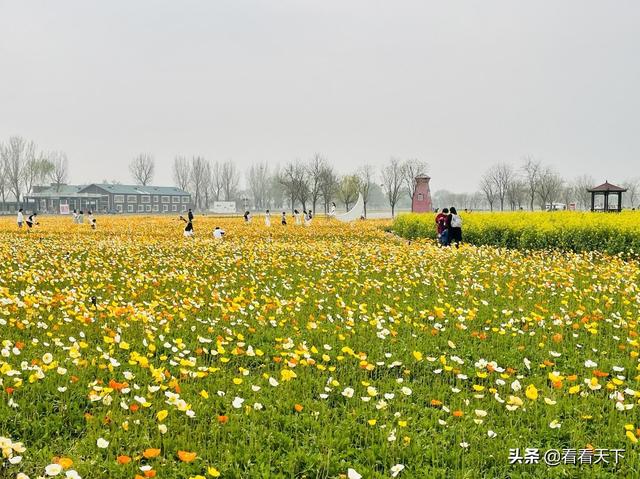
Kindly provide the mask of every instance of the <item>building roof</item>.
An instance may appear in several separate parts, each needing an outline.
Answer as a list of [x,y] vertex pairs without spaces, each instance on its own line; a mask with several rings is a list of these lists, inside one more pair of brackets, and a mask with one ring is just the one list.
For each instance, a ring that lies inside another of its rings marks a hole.
[[419,174],[414,178],[419,179],[431,179],[431,177],[426,174]]
[[607,181],[604,181],[606,182],[602,184],[593,188],[588,189],[589,192],[626,192],[627,190],[628,189],[624,188],[611,184]]
[[157,186],[125,185],[115,184],[94,183],[83,187],[83,190],[93,186],[95,186],[114,194],[137,195],[150,195],[154,194],[161,195],[168,195],[189,196],[189,193],[177,187]]

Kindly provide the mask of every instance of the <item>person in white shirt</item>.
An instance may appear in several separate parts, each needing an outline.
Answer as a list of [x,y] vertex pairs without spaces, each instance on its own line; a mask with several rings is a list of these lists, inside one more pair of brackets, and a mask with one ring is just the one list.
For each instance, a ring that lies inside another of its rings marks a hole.
[[332,202],[329,213],[330,218],[331,217],[335,217],[336,211],[336,206],[335,202]]
[[22,228],[24,221],[23,209],[21,208],[20,208],[17,214],[17,224],[19,228]]
[[218,226],[216,226],[213,232],[213,237],[216,239],[222,239],[225,234],[225,231],[223,230]]
[[267,209],[265,213],[264,221],[266,226],[269,227],[271,226],[270,212],[271,211]]

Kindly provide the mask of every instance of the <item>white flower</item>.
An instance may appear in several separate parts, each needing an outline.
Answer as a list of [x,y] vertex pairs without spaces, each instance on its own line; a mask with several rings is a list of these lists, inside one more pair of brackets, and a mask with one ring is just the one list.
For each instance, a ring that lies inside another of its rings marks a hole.
[[236,396],[233,401],[232,404],[233,407],[237,409],[241,408],[244,401],[244,399]]
[[360,479],[363,477],[358,472],[351,468],[349,468],[347,472],[347,478],[350,479]]
[[72,469],[67,471],[66,472],[66,478],[71,479],[81,479],[81,477],[78,472]]
[[273,377],[269,377],[269,384],[274,387],[275,387],[279,385],[278,381],[274,378]]
[[158,429],[161,434],[165,434],[167,431],[167,426],[164,424],[160,424],[159,426],[158,424]]
[[473,412],[475,412],[476,416],[481,417],[485,417],[487,415],[487,411],[478,409],[477,409]]
[[489,438],[494,438],[497,436],[497,432],[496,434],[493,430],[488,430],[487,434]]
[[395,478],[405,467],[403,464],[397,464],[391,467],[391,476]]
[[51,363],[53,361],[53,357],[51,353],[48,352],[44,354],[42,358],[43,363],[47,365]]
[[469,443],[465,442],[461,442],[460,444],[460,448],[461,447],[465,449],[467,449],[469,447]]
[[49,476],[55,476],[59,474],[63,469],[61,465],[57,464],[53,463],[55,464],[50,464],[46,466],[45,471],[45,473]]
[[554,429],[558,429],[561,427],[561,423],[555,419],[554,420],[553,419],[549,425],[550,428]]
[[412,390],[411,389],[407,387],[403,387],[401,390],[401,391],[404,395],[408,396],[412,394]]
[[253,409],[257,411],[263,409],[263,405],[261,403],[257,402],[253,404]]
[[22,456],[18,455],[16,455],[11,457],[7,460],[13,465],[15,465],[21,462],[22,458]]
[[344,389],[341,394],[346,397],[348,398],[352,398],[355,392],[353,388],[349,387],[348,387]]
[[102,438],[98,438],[96,442],[98,448],[105,449],[109,446],[109,441],[106,440]]
[[517,391],[521,390],[521,385],[519,381],[519,380],[515,379],[511,384],[511,388],[512,390],[517,392]]
[[588,368],[592,368],[597,367],[597,363],[589,359],[585,361],[584,366]]

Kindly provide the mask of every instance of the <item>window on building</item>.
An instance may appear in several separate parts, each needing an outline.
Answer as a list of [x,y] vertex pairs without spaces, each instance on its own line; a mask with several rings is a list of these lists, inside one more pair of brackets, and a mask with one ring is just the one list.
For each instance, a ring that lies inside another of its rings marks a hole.
[[118,204],[117,206],[116,204],[116,211],[120,213],[124,212],[123,211],[123,206],[122,204]]
[[141,196],[141,202],[145,204],[147,204],[151,202],[151,197],[148,195],[145,195]]
[[180,203],[180,197],[178,196],[172,196],[172,203]]
[[136,203],[137,201],[137,196],[135,195],[127,195],[127,202],[130,203]]
[[138,206],[138,212],[144,212],[144,205],[140,204]]
[[158,195],[154,195],[153,197],[153,201],[154,203],[158,203],[159,201],[159,197]]
[[124,195],[114,195],[114,203],[124,203]]
[[151,205],[146,205],[145,208],[146,212],[151,212]]
[[161,199],[162,203],[169,203],[170,201],[170,200],[169,196],[162,196]]
[[177,210],[177,206],[178,205],[174,204],[172,206],[172,211],[176,212]]
[[162,211],[164,212],[168,212],[169,210],[169,206],[167,205],[163,205],[162,207]]
[[129,213],[133,213],[134,211],[134,205],[129,204],[128,206],[127,204],[127,210]]
[[422,201],[424,200],[424,196],[423,193],[418,193],[418,201]]
[[189,197],[187,196],[182,196],[182,203],[189,203]]
[[186,205],[182,205],[181,207],[181,211],[184,212],[188,211],[187,210],[187,206]]
[[154,204],[153,207],[153,212],[159,212],[159,206],[158,204]]

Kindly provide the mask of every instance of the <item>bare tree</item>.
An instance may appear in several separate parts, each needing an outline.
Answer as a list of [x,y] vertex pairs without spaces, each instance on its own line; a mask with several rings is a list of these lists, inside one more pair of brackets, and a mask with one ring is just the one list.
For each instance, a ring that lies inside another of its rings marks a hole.
[[130,172],[136,184],[146,186],[150,184],[154,175],[155,163],[153,156],[149,153],[141,153],[132,160],[129,166]]
[[392,211],[392,217],[395,217],[395,208],[399,198],[403,182],[403,169],[399,160],[395,158],[391,158],[389,162],[382,170],[382,187],[386,196]]
[[174,159],[173,166],[172,170],[174,183],[177,187],[185,191],[188,191],[190,182],[190,164],[187,158],[183,156],[176,156]]
[[322,167],[320,189],[323,200],[325,213],[328,213],[330,204],[333,200],[337,192],[339,185],[339,179],[332,166],[327,164]]
[[515,180],[515,172],[512,166],[506,163],[499,163],[490,168],[485,175],[487,180],[493,182],[495,195],[499,202],[501,211],[504,210],[505,199],[512,182]]
[[530,209],[532,212],[534,209],[534,204],[536,197],[542,166],[540,162],[530,157],[525,157],[522,168],[524,175],[524,181],[527,193]]
[[308,185],[309,195],[312,206],[312,211],[316,213],[316,205],[321,195],[323,176],[323,172],[326,166],[326,160],[318,153],[316,153],[307,165]]
[[579,208],[585,210],[590,209],[591,205],[591,193],[587,190],[596,186],[593,177],[586,175],[582,175],[574,179],[573,184],[574,195],[577,202]]
[[22,198],[22,188],[24,183],[25,171],[27,164],[35,158],[35,143],[18,136],[9,137],[7,144],[3,146],[2,152],[4,167],[4,172],[6,188],[15,198],[16,202],[20,202]]
[[66,153],[59,151],[54,151],[49,153],[48,160],[51,164],[50,180],[55,187],[56,192],[60,190],[61,185],[66,184],[68,177],[68,161]]
[[633,178],[624,182],[623,182],[622,186],[627,189],[626,195],[628,207],[634,208],[640,192],[640,180],[637,178]]
[[222,190],[224,194],[225,201],[231,201],[235,195],[237,191],[239,183],[239,174],[234,163],[230,160],[228,160],[222,164],[220,168],[220,178]]
[[304,209],[306,209],[306,202],[309,198],[309,190],[306,170],[305,166],[298,161],[294,162],[289,162],[280,173],[278,181],[282,186],[291,202],[291,209],[294,210],[295,208],[296,201],[300,201]]
[[258,209],[263,209],[267,207],[269,200],[270,178],[270,172],[268,162],[251,165],[247,174],[247,181],[252,197],[253,195],[254,206]]
[[49,177],[53,169],[53,165],[47,159],[41,151],[38,155],[28,158],[22,169],[22,180],[25,194],[29,194],[32,192],[35,185],[41,185],[45,183],[47,178]]
[[4,211],[5,209],[9,186],[8,177],[9,179],[8,170],[8,160],[5,152],[7,151],[4,143],[0,142],[0,197],[2,204],[0,211]]
[[205,177],[207,173],[207,162],[204,157],[199,156],[195,156],[191,158],[190,167],[190,191],[192,195],[194,205],[201,210],[204,204],[205,190],[207,182]]
[[506,199],[511,209],[512,210],[516,210],[521,209],[525,199],[526,187],[524,181],[516,179],[511,182],[506,194]]
[[428,164],[417,159],[409,159],[402,163],[402,177],[408,189],[409,198],[412,200],[416,186],[416,177],[427,173]]
[[363,201],[364,205],[364,216],[367,217],[367,203],[368,205],[372,185],[374,180],[374,167],[368,164],[366,164],[358,169],[357,175],[359,179],[358,186],[359,184],[359,192],[362,196]]
[[488,204],[491,211],[493,211],[493,206],[497,197],[496,192],[496,186],[494,181],[492,177],[487,173],[482,176],[480,184],[480,188]]
[[537,190],[537,195],[541,209],[545,210],[548,205],[553,209],[553,204],[560,197],[564,181],[551,167],[544,167],[540,172]]
[[216,161],[211,166],[211,179],[210,184],[211,190],[211,195],[215,202],[220,200],[222,196],[223,187],[223,183],[222,168],[220,163]]
[[360,185],[360,181],[358,175],[347,175],[341,178],[340,185],[338,192],[338,195],[340,199],[345,205],[346,210],[349,211],[350,207],[357,199],[359,193]]

